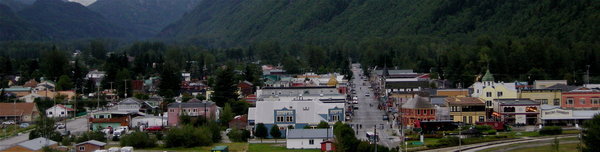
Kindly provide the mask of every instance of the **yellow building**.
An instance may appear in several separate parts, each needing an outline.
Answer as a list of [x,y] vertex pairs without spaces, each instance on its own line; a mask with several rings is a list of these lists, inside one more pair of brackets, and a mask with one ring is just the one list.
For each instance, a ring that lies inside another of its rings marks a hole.
[[561,90],[557,89],[530,89],[526,90],[521,90],[519,93],[519,98],[527,98],[540,103],[543,104],[547,105],[560,106],[561,100]]
[[486,111],[485,104],[482,99],[475,97],[446,97],[445,100],[450,110],[450,116],[454,122],[463,122],[469,124],[473,124],[477,122],[486,122]]
[[494,99],[506,99],[517,98],[517,91],[514,83],[494,82],[493,76],[489,70],[487,70],[486,74],[482,77],[481,82],[477,82],[472,85],[473,90],[472,97],[478,97],[482,99],[485,103],[486,108],[490,109],[492,108]]

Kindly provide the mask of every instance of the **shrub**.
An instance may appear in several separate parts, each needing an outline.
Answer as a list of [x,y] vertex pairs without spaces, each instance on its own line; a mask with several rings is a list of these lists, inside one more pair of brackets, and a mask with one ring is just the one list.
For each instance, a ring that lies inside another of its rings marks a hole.
[[168,131],[166,135],[165,142],[165,146],[168,147],[190,147],[203,146],[207,146],[213,143],[212,140],[212,134],[208,128],[203,127],[199,128],[195,128],[191,126],[182,126],[184,127],[177,128],[173,128]]
[[488,135],[494,135],[498,132],[496,130],[492,129],[484,131],[481,133]]
[[95,140],[105,142],[107,141],[107,138],[106,138],[104,133],[97,131],[90,131],[81,135],[80,137],[76,138],[75,142],[78,143],[84,142],[90,140]]
[[151,137],[146,133],[142,132],[134,132],[134,133],[122,136],[120,140],[120,146],[131,146],[137,148],[147,148],[156,147],[156,139]]
[[454,146],[459,144],[459,137],[445,137],[447,138],[443,138],[438,141],[438,144],[445,146]]
[[562,134],[562,128],[558,126],[544,126],[539,132],[540,135],[557,135]]
[[489,131],[487,130],[492,130],[492,126],[488,125],[476,125],[474,128],[479,131],[482,132]]
[[250,132],[246,130],[243,130],[236,129],[232,130],[227,134],[230,139],[231,140],[235,142],[247,142],[249,137],[250,137]]

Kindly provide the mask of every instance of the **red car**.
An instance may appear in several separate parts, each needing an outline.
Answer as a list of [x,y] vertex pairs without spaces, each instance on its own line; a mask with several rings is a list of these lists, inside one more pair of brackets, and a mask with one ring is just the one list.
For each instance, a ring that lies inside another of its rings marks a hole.
[[166,129],[162,126],[151,126],[147,128],[145,128],[145,131],[154,132],[162,131]]

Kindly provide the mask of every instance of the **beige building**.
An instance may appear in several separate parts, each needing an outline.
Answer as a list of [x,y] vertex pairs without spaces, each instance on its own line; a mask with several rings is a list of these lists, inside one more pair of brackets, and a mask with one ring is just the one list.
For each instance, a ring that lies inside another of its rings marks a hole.
[[519,93],[519,97],[517,98],[526,98],[540,103],[543,105],[547,105],[560,106],[561,100],[561,90],[559,89],[529,89],[527,90],[520,90]]
[[484,101],[480,98],[474,97],[448,97],[444,99],[448,104],[450,111],[450,116],[454,122],[463,122],[469,124],[473,124],[477,122],[486,122],[486,110]]

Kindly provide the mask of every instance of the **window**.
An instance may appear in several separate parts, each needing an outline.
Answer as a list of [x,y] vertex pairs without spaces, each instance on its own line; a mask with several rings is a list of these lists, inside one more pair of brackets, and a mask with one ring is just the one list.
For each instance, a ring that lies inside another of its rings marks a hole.
[[174,112],[174,109],[170,109],[170,112]]
[[64,112],[61,112],[61,115],[64,115]]
[[417,111],[417,115],[420,115],[420,110],[415,110]]
[[292,116],[287,116],[286,119],[287,122],[293,122],[294,120]]
[[81,146],[77,149],[79,149],[79,151],[85,151],[85,146]]
[[592,100],[591,98],[592,104],[600,104],[600,98],[592,98]]
[[489,107],[490,106],[492,106],[492,101],[488,101],[490,100],[486,101],[486,105]]
[[469,118],[469,122],[468,120],[469,124],[471,124],[473,123],[472,119],[473,120],[472,118],[474,117],[471,116],[467,118]]
[[484,121],[484,116],[479,116],[479,122],[484,122],[485,120]]
[[497,92],[497,97],[502,97],[503,96],[503,92]]
[[486,97],[492,97],[492,92],[486,92]]
[[560,106],[560,99],[554,99],[554,105],[556,106]]
[[504,107],[503,109],[504,111],[502,112],[515,112],[515,108],[513,107]]
[[465,122],[467,118],[468,117],[464,116],[463,117],[461,122]]
[[50,112],[49,111],[49,115],[52,115],[54,113]]
[[585,98],[580,98],[579,102],[580,100],[580,104],[585,105],[583,104],[587,104],[585,102]]
[[310,139],[309,141],[309,145],[314,145],[314,139]]
[[332,117],[332,121],[339,121],[339,115],[333,115]]
[[570,105],[574,104],[574,99],[572,98],[567,98],[566,104],[570,104]]
[[284,122],[284,117],[282,116],[277,116],[276,118],[276,122]]
[[197,112],[197,109],[193,109],[193,112]]

